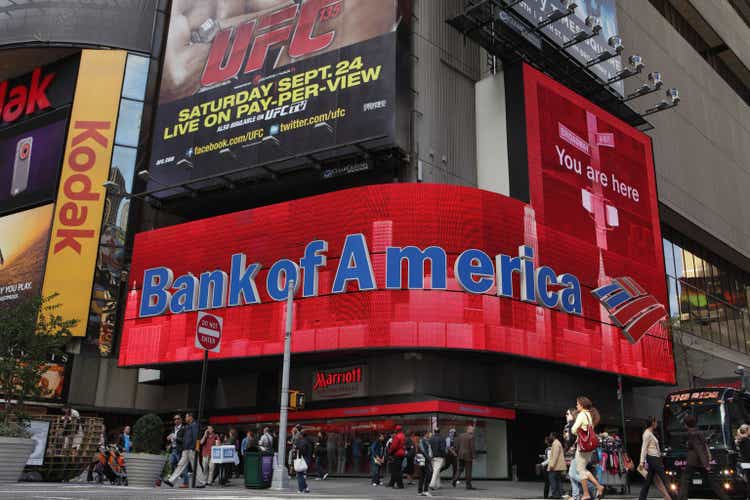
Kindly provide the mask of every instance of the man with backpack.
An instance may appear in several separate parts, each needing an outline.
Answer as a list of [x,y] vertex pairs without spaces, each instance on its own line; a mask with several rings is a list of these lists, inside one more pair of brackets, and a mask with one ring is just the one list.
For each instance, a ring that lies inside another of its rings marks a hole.
[[446,439],[440,436],[440,432],[438,428],[435,428],[433,435],[429,438],[429,442],[432,452],[432,476],[428,487],[433,490],[441,489],[440,474],[446,455]]
[[402,471],[402,463],[406,453],[406,437],[400,425],[395,426],[396,433],[392,438],[388,451],[389,455],[391,458],[390,467],[391,477],[388,486],[395,488],[402,489],[404,488]]

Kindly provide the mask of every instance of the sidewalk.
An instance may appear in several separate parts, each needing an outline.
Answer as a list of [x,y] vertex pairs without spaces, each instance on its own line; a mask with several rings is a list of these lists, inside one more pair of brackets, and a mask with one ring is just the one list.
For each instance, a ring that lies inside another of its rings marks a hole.
[[[309,480],[310,495],[303,495],[296,493],[296,481],[289,482],[292,489],[284,492],[246,489],[241,479],[233,479],[228,487],[216,487],[200,489],[182,489],[163,486],[158,488],[117,487],[82,483],[20,483],[5,485],[0,492],[0,499],[20,498],[81,500],[96,499],[162,499],[249,500],[269,500],[289,498],[373,499],[418,499],[416,484],[407,487],[403,490],[371,486],[367,478],[330,478],[325,481]],[[462,487],[452,488],[449,483],[441,490],[433,492],[434,498],[468,500],[491,499],[506,500],[542,499],[542,483],[502,481],[475,481],[476,490],[467,490]],[[605,498],[628,500],[637,498],[637,491],[633,490],[631,494],[625,496],[609,495]]]

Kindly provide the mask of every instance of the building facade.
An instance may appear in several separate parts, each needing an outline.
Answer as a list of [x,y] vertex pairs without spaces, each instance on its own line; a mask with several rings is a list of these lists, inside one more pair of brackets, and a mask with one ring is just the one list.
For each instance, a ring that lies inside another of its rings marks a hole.
[[[71,32],[52,25],[43,49],[20,23],[0,35],[0,69],[10,88],[52,72],[63,84],[48,108],[24,117],[0,122],[0,139],[14,148],[33,134],[32,156],[45,135],[57,138],[56,153],[23,185],[20,167],[11,164],[7,198],[0,197],[0,225],[38,227],[25,244],[5,247],[0,286],[15,283],[8,255],[39,240],[36,292],[56,292],[83,324],[66,360],[49,360],[65,381],[44,408],[66,404],[103,417],[111,430],[148,411],[164,414],[198,407],[201,352],[195,342],[197,314],[210,313],[224,320],[219,351],[210,354],[206,415],[218,427],[253,428],[277,421],[288,280],[295,279],[291,387],[306,394],[306,408],[289,417],[313,430],[326,430],[337,474],[366,473],[366,443],[399,423],[411,429],[478,426],[476,478],[531,478],[545,434],[560,427],[565,411],[582,392],[595,400],[607,429],[622,434],[621,394],[630,444],[637,443],[642,421],[661,412],[666,393],[710,379],[732,377],[737,365],[749,366],[750,228],[743,194],[750,188],[747,141],[750,26],[741,2],[712,3],[657,0],[581,2],[573,12],[560,2],[525,1],[511,10],[501,1],[284,2],[262,13],[247,10],[243,2],[139,2],[126,24],[140,27],[107,39],[71,39],[69,33],[101,32],[72,24],[110,22],[96,2],[80,3],[87,16],[64,16]],[[89,182],[102,203],[89,207],[95,242],[69,258],[89,256],[75,265],[53,252],[78,188],[70,163],[79,109],[86,109],[84,61],[114,54],[111,135]],[[62,288],[76,268],[78,295]],[[682,99],[670,97],[660,106],[665,90],[675,87]]]

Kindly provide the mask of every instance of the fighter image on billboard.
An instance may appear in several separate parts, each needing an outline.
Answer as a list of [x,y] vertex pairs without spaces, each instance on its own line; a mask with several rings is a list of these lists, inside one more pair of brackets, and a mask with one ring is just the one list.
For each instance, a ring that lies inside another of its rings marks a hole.
[[[323,146],[332,146],[368,138],[374,135],[387,136],[393,132],[395,96],[396,32],[399,22],[399,0],[370,1],[364,0],[213,0],[209,1],[175,0],[172,6],[156,119],[151,170],[160,182],[185,180],[187,176],[199,177],[236,168],[238,164],[251,165],[287,155],[305,153]],[[180,169],[188,163],[191,171]]]

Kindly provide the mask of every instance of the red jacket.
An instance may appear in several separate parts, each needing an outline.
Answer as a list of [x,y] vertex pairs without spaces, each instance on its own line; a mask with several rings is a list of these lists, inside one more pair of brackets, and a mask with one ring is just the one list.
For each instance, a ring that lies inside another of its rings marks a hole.
[[405,456],[406,452],[405,446],[406,438],[404,433],[400,431],[394,436],[393,436],[389,450],[390,454],[398,458],[402,458]]

